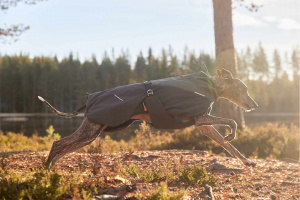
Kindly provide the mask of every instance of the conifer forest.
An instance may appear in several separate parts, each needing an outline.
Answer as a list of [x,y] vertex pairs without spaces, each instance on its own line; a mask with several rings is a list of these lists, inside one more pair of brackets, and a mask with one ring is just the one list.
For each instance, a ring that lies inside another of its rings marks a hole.
[[[87,93],[106,90],[113,87],[186,74],[202,70],[208,69],[210,75],[214,75],[215,71],[215,58],[209,54],[202,52],[198,55],[186,48],[184,55],[180,57],[174,54],[171,47],[167,50],[163,49],[156,57],[150,47],[147,55],[139,54],[135,60],[130,60],[128,53],[123,53],[115,58],[105,53],[102,60],[97,60],[94,55],[92,59],[82,62],[71,53],[66,58],[59,60],[55,57],[32,57],[20,54],[12,56],[1,55],[0,60],[0,113],[9,113],[13,112],[22,113],[51,112],[45,106],[38,101],[37,96],[41,96],[46,99],[59,109],[68,112],[73,111],[85,103]],[[299,49],[294,49],[291,55],[281,54],[275,49],[273,55],[268,58],[263,47],[260,43],[255,49],[247,48],[236,53],[237,54],[239,73],[239,78],[244,81],[249,88],[249,92],[257,102],[260,108],[254,112],[269,113],[299,113]]]

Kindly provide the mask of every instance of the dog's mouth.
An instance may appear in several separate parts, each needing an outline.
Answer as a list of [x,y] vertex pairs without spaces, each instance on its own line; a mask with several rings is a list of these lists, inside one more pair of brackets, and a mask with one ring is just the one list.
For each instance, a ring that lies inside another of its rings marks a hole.
[[247,105],[240,105],[236,104],[236,109],[238,107],[243,108],[241,109],[245,112],[252,112],[250,111],[255,110],[255,108],[253,108]]
[[247,109],[243,108],[245,112],[251,112],[251,111],[256,109],[254,108]]
[[255,107],[252,107],[248,105],[243,105],[245,106],[241,106],[245,112],[249,112],[253,110],[256,110],[254,109],[258,106]]
[[249,112],[253,110],[258,107],[257,103],[249,97],[250,98],[248,101],[248,99],[242,103],[241,107],[243,108],[245,112]]

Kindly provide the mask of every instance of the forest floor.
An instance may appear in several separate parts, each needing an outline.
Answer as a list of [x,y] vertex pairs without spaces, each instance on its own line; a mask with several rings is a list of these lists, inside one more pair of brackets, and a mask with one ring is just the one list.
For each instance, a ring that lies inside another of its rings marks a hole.
[[[218,156],[204,151],[182,150],[164,150],[162,151],[146,151],[124,152],[108,154],[90,153],[73,153],[66,156],[59,160],[51,171],[68,176],[74,174],[81,176],[80,183],[86,184],[94,187],[94,191],[85,199],[164,199],[158,193],[178,194],[177,199],[221,199],[300,199],[300,164],[292,160],[251,159],[257,163],[256,167],[252,167],[244,166],[240,161],[235,158]],[[40,151],[33,152],[6,154],[1,161],[3,166],[7,172],[13,172],[19,174],[29,173],[39,168],[48,156],[48,152]],[[202,166],[208,173],[209,178],[206,176],[206,182],[196,181],[202,178],[192,179],[193,174],[188,171],[188,166]],[[62,195],[59,199],[68,199],[66,195]],[[212,193],[209,192],[210,187],[204,185],[211,185]],[[68,196],[77,200],[77,196]],[[163,184],[167,185],[166,189]],[[84,197],[78,196],[79,199]]]

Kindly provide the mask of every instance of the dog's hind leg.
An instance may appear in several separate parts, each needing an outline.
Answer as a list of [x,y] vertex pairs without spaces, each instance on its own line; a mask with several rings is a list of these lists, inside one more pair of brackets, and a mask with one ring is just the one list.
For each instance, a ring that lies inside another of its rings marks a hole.
[[226,125],[230,127],[231,129],[231,133],[224,138],[224,142],[228,142],[233,140],[235,137],[236,136],[237,124],[234,120],[225,118],[217,117],[209,115],[203,115],[205,116],[200,116],[195,118],[195,125],[199,126],[208,125]]
[[219,144],[229,153],[233,156],[237,157],[239,159],[243,162],[243,164],[250,166],[254,166],[257,164],[252,161],[246,158],[233,146],[228,142],[224,142],[224,139],[222,135],[212,126],[199,126],[200,131],[201,129],[202,134],[207,136],[215,141]]
[[86,118],[85,117],[80,127],[72,134],[62,139],[53,142],[53,144],[46,163],[46,167],[49,168],[53,167],[58,160],[62,157],[67,154],[75,151],[89,144],[95,140],[106,127],[105,125],[94,123],[90,121]]

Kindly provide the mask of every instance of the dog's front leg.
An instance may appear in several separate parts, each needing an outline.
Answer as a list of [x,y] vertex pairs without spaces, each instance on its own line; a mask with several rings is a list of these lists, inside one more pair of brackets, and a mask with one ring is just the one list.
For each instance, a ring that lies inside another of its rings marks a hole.
[[66,137],[61,139],[54,142],[50,152],[46,163],[46,167],[49,169],[54,166],[57,161],[62,157],[67,154],[75,151],[89,144],[95,140],[106,127],[105,125],[93,123],[86,118],[85,117],[80,127],[72,134]]
[[246,158],[233,146],[228,142],[224,142],[224,139],[222,135],[212,126],[199,126],[200,131],[201,129],[202,134],[207,136],[215,141],[219,144],[229,153],[233,156],[235,156],[240,159],[243,163],[244,164],[250,166],[254,166],[257,164],[252,161]]
[[231,133],[224,138],[224,141],[225,143],[233,140],[235,137],[236,136],[237,124],[234,120],[230,119],[229,119],[218,117],[213,116],[209,115],[203,115],[205,116],[200,116],[195,118],[195,125],[199,126],[204,125],[226,125],[230,127],[231,129]]

